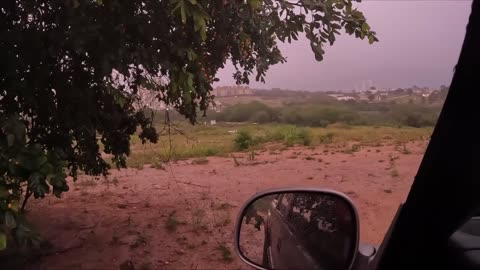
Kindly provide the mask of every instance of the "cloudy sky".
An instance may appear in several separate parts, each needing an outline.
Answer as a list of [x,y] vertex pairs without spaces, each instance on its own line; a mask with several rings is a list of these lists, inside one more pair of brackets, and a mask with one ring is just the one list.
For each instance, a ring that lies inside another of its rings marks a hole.
[[[366,40],[360,40],[343,33],[332,47],[326,48],[326,56],[322,62],[316,62],[305,37],[292,44],[281,44],[281,48],[287,58],[287,63],[272,67],[267,75],[266,84],[253,82],[250,87],[259,88],[267,88],[300,89],[312,91],[345,90],[359,89],[363,86],[372,84],[383,88],[406,87],[414,85],[420,86],[437,87],[443,84],[448,85],[453,75],[452,71],[457,60],[463,40],[470,9],[471,0],[432,0],[428,1],[410,0],[364,0],[359,6],[373,30],[377,32],[380,42],[370,46]],[[233,67],[229,65],[217,74],[221,81],[215,85],[235,85],[232,77]]]

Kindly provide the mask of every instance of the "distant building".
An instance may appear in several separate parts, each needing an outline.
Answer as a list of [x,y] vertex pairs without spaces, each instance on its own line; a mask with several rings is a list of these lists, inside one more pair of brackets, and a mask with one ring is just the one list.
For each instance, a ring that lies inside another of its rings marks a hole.
[[332,97],[339,101],[356,100],[356,98],[352,96],[343,94],[328,94],[328,96]]
[[253,95],[253,91],[249,87],[243,86],[225,86],[221,87],[218,87],[212,90],[211,94],[217,97],[240,96],[249,95]]
[[356,98],[352,96],[343,96],[335,98],[340,101],[356,100]]

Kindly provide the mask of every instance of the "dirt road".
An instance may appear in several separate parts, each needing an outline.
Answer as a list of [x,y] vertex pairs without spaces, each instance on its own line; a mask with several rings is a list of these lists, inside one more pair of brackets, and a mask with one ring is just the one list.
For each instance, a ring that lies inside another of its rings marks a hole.
[[119,269],[119,265],[129,260],[135,265],[135,269],[248,269],[233,253],[233,229],[237,213],[243,202],[255,193],[268,188],[300,186],[337,189],[347,194],[357,205],[361,221],[361,240],[374,243],[381,241],[398,206],[405,198],[422,157],[426,141],[407,143],[408,152],[399,150],[392,144],[375,147],[362,147],[356,152],[347,152],[333,147],[301,148],[296,147],[281,151],[276,148],[257,152],[252,161],[248,154],[240,153],[235,155],[238,164],[230,157],[208,157],[208,163],[201,165],[192,164],[191,160],[180,161],[160,169],[146,167],[142,170],[132,169],[118,171],[114,170],[108,180],[92,181],[91,177],[82,177],[61,200],[49,197],[39,202],[31,203],[29,217],[46,238],[52,242],[59,254],[46,257],[32,269]]

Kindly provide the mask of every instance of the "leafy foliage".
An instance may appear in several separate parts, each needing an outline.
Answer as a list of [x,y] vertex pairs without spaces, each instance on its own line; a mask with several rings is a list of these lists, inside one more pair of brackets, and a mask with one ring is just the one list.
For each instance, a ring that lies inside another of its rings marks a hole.
[[428,106],[413,104],[384,104],[350,103],[339,102],[333,103],[316,103],[300,105],[286,105],[281,107],[273,108],[256,101],[245,104],[239,104],[228,107],[223,111],[217,114],[215,118],[220,121],[237,122],[279,123],[316,127],[325,127],[332,124],[341,123],[352,125],[374,125],[424,127],[432,126],[436,123],[441,107],[439,106]]
[[249,148],[254,145],[255,142],[253,137],[249,131],[247,130],[240,130],[236,136],[234,140],[235,146],[237,150],[245,150]]
[[287,146],[292,146],[298,143],[306,146],[311,144],[312,138],[311,130],[304,128],[293,126],[287,125],[285,126],[273,127],[267,131],[264,138],[260,138],[264,141],[272,141],[283,142]]
[[5,234],[10,234],[20,226],[16,223],[20,198],[28,199],[31,194],[40,199],[51,192],[58,197],[69,188],[65,180],[68,174],[75,179],[79,171],[92,175],[107,174],[110,167],[102,157],[101,152],[111,155],[114,166],[124,167],[130,151],[130,137],[140,127],[140,140],[156,142],[158,135],[149,116],[144,114],[138,90],[143,87],[152,90],[158,100],[177,111],[191,122],[195,122],[198,110],[205,112],[212,99],[210,94],[216,73],[229,58],[237,68],[234,77],[238,83],[249,83],[249,75],[256,74],[256,80],[263,81],[269,66],[286,61],[277,45],[277,40],[286,41],[296,40],[302,31],[309,40],[316,59],[323,59],[325,44],[333,44],[342,27],[349,33],[373,43],[377,39],[361,12],[354,8],[351,0],[302,1],[294,2],[279,0],[220,1],[196,0],[172,0],[168,1],[146,0],[78,0],[52,1],[4,0],[0,9],[0,121],[1,156],[0,161],[0,247],[4,246]]

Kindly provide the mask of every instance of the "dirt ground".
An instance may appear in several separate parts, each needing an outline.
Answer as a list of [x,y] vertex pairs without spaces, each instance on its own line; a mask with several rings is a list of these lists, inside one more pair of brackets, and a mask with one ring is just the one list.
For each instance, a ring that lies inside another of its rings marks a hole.
[[406,144],[407,152],[389,144],[377,147],[362,147],[356,152],[344,152],[340,149],[325,146],[314,148],[295,147],[282,151],[275,147],[257,152],[253,160],[245,153],[234,154],[236,161],[231,157],[210,157],[207,164],[193,164],[192,160],[179,161],[161,168],[151,168],[147,165],[143,169],[113,170],[107,180],[93,181],[91,177],[83,177],[76,182],[60,201],[52,196],[31,204],[28,215],[38,230],[53,244],[57,254],[45,257],[31,269],[118,269],[123,262],[130,261],[139,269],[250,269],[235,256],[233,245],[233,231],[237,213],[244,202],[257,192],[271,188],[299,186],[336,189],[347,194],[356,204],[361,220],[361,240],[379,245],[400,203],[405,199],[425,149],[426,140]]

